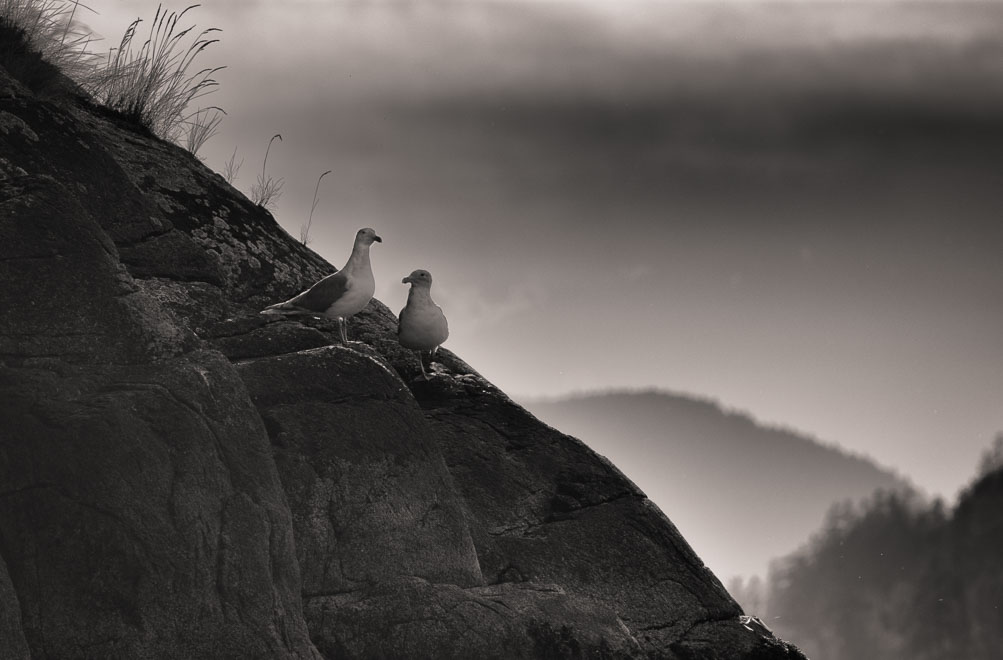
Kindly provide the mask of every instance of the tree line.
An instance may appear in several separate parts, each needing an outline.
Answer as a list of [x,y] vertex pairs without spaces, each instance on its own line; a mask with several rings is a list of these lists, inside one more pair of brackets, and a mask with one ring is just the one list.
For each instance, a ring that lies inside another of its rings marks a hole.
[[912,490],[879,491],[861,504],[841,503],[832,507],[821,529],[799,551],[773,562],[767,581],[734,582],[728,586],[749,614],[760,616],[778,635],[798,645],[813,660],[998,660],[1003,657],[1003,433],[982,456],[976,478],[964,491],[952,511],[939,500],[929,501]]

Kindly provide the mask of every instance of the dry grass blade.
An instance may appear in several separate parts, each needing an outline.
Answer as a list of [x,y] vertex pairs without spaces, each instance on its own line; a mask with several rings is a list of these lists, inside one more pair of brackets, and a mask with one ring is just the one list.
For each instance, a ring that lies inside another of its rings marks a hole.
[[266,209],[272,210],[275,204],[281,195],[283,183],[283,179],[277,179],[270,177],[263,181],[260,180],[252,186],[252,202],[261,206]]
[[220,107],[210,106],[206,108],[200,108],[189,115],[185,122],[187,127],[185,147],[190,153],[197,156],[198,152],[205,142],[215,135],[225,113]]
[[315,191],[308,220],[305,226],[301,228],[300,239],[302,245],[306,246],[310,240],[309,235],[312,224],[312,216],[319,202],[318,195],[320,182],[323,177],[331,173],[331,169],[323,173],[319,176],[315,186]]
[[281,195],[283,179],[276,179],[267,175],[266,170],[268,157],[272,143],[277,139],[281,142],[282,138],[281,134],[276,134],[270,139],[263,162],[262,170],[257,181],[251,188],[251,201],[267,209],[273,206]]
[[223,177],[228,183],[233,184],[243,163],[243,159],[238,163],[236,163],[236,156],[237,148],[235,147],[229,160],[224,163]]

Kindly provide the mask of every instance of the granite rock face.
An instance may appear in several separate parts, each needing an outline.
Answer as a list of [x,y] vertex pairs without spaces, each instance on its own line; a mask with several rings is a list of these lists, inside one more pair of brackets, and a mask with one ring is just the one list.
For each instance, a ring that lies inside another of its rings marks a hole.
[[319,658],[656,658],[724,660],[802,658],[796,650],[750,622],[665,516],[618,470],[579,442],[537,421],[448,350],[439,353],[440,375],[420,383],[417,359],[395,343],[395,316],[376,300],[351,322],[352,344],[338,346],[334,324],[320,320],[289,321],[256,314],[335,269],[284,232],[271,217],[188,154],[74,98],[42,102],[0,69],[0,656],[16,658],[164,657]]

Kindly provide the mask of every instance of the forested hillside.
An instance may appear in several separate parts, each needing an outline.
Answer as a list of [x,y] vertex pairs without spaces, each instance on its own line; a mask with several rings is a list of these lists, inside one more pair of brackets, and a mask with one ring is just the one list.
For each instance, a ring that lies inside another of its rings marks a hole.
[[812,660],[858,660],[865,657],[892,660],[999,660],[1003,647],[1003,433],[983,458],[978,475],[951,511],[939,500],[931,503],[912,493],[878,493],[862,506],[838,505],[831,510],[824,526],[805,548],[774,563],[770,576],[766,619],[778,634],[794,638]]

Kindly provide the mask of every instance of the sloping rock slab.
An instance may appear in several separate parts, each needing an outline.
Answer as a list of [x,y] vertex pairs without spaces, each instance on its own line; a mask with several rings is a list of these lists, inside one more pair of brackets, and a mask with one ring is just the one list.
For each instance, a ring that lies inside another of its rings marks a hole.
[[305,595],[355,590],[399,576],[415,576],[470,587],[484,583],[465,517],[439,450],[428,434],[424,416],[406,388],[375,351],[360,343],[350,347],[334,346],[241,362],[238,369],[269,431],[277,466],[292,510]]
[[362,591],[308,599],[305,606],[307,619],[319,648],[327,658],[403,658],[436,660],[536,658],[559,659],[586,658],[607,659],[640,657],[640,648],[627,629],[610,611],[586,600],[572,597],[554,585],[502,585],[465,589],[452,585],[433,584],[412,577]]
[[18,596],[25,635],[35,657],[222,657],[238,650],[243,657],[314,657],[302,618],[291,521],[263,429],[232,366],[216,353],[204,352],[147,365],[68,367],[49,361],[36,367],[0,368],[0,484],[0,548]]
[[[197,337],[168,313],[122,267],[115,244],[94,219],[73,183],[25,168],[47,168],[46,158],[30,157],[32,144],[44,141],[30,129],[0,132],[4,158],[21,156],[21,166],[0,162],[0,429],[0,553],[6,576],[0,583],[5,652],[20,653],[19,635],[6,606],[16,604],[22,638],[34,658],[173,657],[317,658],[304,621],[290,515],[264,429],[232,364],[217,352],[203,350]],[[16,107],[5,107],[69,130],[47,106]]]

